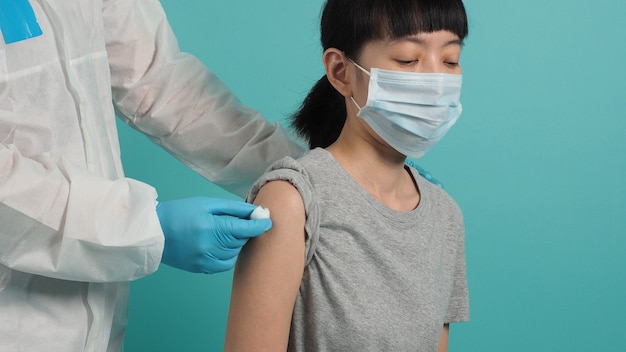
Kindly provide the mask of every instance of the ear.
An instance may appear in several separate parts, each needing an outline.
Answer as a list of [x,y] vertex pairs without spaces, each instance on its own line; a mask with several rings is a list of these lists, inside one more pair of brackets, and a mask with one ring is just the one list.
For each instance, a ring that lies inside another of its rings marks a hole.
[[342,95],[348,97],[352,96],[351,75],[346,57],[343,52],[335,48],[328,48],[323,55],[323,61],[327,77],[332,86]]

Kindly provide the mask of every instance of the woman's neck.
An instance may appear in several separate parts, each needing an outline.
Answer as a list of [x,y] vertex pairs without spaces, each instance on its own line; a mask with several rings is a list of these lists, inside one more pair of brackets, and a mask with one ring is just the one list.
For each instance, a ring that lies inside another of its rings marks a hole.
[[416,208],[420,199],[419,190],[412,176],[405,168],[405,158],[394,151],[387,153],[358,138],[346,138],[342,136],[327,149],[352,178],[370,194],[389,208],[400,211],[410,211]]

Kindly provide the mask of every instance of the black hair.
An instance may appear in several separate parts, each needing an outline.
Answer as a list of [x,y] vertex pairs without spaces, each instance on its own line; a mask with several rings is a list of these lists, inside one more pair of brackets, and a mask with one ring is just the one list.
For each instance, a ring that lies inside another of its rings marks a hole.
[[[335,48],[343,51],[347,57],[356,60],[365,44],[371,41],[389,38],[394,39],[423,32],[427,33],[442,30],[447,30],[457,35],[462,42],[468,34],[468,20],[462,0],[327,0],[321,16],[321,41],[323,49]],[[337,139],[345,122],[346,111],[344,98],[330,83],[325,74],[315,85],[304,100],[299,109],[292,117],[291,124],[300,136],[307,140],[311,149],[318,147],[327,147]]]

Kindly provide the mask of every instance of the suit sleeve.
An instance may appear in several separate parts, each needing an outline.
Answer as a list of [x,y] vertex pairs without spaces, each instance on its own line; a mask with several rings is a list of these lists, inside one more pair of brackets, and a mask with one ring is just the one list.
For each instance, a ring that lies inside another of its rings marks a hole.
[[14,145],[1,144],[0,149],[0,231],[0,264],[14,270],[65,280],[95,282],[113,282],[133,280],[147,275],[157,270],[160,262],[164,241],[156,213],[156,192],[151,186],[129,179],[110,180],[96,175],[62,158],[58,159],[45,155],[25,158]]
[[299,157],[303,152],[301,144],[293,141],[278,123],[271,124],[258,112],[243,105],[216,75],[209,70],[194,56],[180,51],[175,37],[158,0],[105,0],[105,26],[107,30],[107,50],[110,62],[114,101],[118,115],[134,128],[146,134],[150,139],[207,179],[240,196],[244,196],[254,181],[273,162],[285,156]]

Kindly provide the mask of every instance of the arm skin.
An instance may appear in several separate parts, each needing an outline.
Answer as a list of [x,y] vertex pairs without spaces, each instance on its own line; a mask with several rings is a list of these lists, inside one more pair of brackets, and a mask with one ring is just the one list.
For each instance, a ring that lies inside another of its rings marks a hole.
[[449,328],[449,324],[444,324],[442,332],[440,336],[437,352],[447,352],[448,350],[448,346]]
[[304,269],[305,251],[305,213],[302,199],[298,191],[287,181],[272,181],[262,187],[254,203],[270,209],[273,227],[261,236],[250,240],[241,253],[235,268],[225,344],[225,351],[245,352],[282,351],[287,349],[292,313]]

